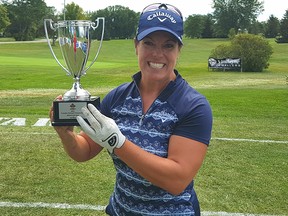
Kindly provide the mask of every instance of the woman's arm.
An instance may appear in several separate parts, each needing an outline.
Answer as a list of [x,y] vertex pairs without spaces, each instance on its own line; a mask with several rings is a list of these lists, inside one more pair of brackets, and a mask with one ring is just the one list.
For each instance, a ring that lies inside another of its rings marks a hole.
[[207,145],[191,139],[179,136],[172,135],[169,142],[168,157],[164,158],[154,155],[143,150],[131,142],[127,140],[121,148],[114,150],[114,153],[118,155],[121,159],[124,162],[137,173],[155,185],[175,195],[180,194],[188,185],[193,180],[201,166],[205,157],[207,150]]

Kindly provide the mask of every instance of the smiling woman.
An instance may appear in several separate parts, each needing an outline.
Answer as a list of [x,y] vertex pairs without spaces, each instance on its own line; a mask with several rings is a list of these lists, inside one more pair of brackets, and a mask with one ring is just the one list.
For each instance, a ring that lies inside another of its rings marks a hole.
[[[107,215],[144,215],[148,213],[152,215],[183,215],[200,216],[200,208],[194,187],[194,179],[204,160],[211,136],[212,124],[212,114],[210,106],[206,98],[189,85],[175,68],[183,43],[182,39],[183,33],[183,18],[181,12],[173,5],[159,3],[147,6],[140,15],[138,30],[134,44],[140,71],[133,75],[133,80],[129,83],[122,84],[108,93],[101,102],[100,111],[90,104],[82,108],[83,116],[76,117],[82,129],[81,133],[76,133],[71,126],[54,127],[60,138],[67,154],[73,159],[80,162],[87,161],[99,155],[103,148],[108,150],[116,170],[116,180],[114,190],[110,197],[110,201],[106,209]],[[54,119],[52,108],[50,114],[51,121]],[[56,99],[61,100],[62,95]],[[88,123],[83,118],[87,119]]]

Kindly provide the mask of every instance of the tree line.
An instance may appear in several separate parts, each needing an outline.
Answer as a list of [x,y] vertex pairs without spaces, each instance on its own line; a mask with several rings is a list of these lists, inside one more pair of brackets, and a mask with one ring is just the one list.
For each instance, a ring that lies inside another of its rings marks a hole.
[[[44,0],[1,0],[0,7],[0,35],[7,37],[12,37],[19,41],[33,40],[36,38],[44,37],[44,30],[43,23],[44,19],[52,19],[53,21],[64,20],[94,20],[98,17],[105,17],[105,33],[104,40],[115,39],[134,38],[140,14],[126,7],[118,5],[106,7],[107,8],[91,12],[86,12],[78,5],[73,2],[65,6],[65,11],[59,12],[53,7],[48,7]],[[257,17],[262,13],[264,9],[263,2],[256,0],[213,0],[213,13],[205,15],[193,14],[184,19],[184,27],[185,37],[190,38],[226,38],[230,35],[245,32],[258,35],[262,35],[268,38],[276,38],[283,42],[288,41],[288,8],[280,20],[272,14],[267,21],[261,22],[257,21]],[[99,38],[101,34],[96,32],[93,38]]]

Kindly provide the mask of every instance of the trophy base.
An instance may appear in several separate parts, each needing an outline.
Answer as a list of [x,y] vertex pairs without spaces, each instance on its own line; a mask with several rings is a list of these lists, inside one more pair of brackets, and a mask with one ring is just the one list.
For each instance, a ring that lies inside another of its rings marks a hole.
[[51,126],[79,126],[79,124],[77,121],[76,117],[80,115],[84,118],[81,109],[82,107],[86,106],[91,103],[92,104],[98,109],[99,109],[100,105],[100,97],[96,96],[97,97],[93,97],[88,101],[79,101],[75,100],[69,101],[53,101],[54,120],[51,124],[53,125]]

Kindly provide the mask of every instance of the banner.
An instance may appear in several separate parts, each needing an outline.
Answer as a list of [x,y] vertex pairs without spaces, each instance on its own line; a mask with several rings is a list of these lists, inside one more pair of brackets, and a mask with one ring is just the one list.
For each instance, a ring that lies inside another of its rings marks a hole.
[[208,68],[217,69],[229,70],[240,70],[242,71],[241,63],[241,59],[239,58],[224,58],[220,59],[214,58],[209,58],[208,61]]

